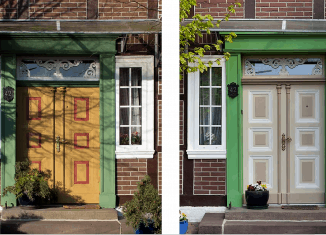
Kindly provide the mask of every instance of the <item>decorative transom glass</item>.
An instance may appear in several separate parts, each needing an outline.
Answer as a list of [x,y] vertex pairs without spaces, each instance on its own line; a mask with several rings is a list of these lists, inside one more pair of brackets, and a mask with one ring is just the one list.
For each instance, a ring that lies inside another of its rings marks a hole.
[[305,76],[314,75],[323,75],[323,60],[320,58],[304,58],[299,57],[295,58],[246,58],[245,61],[244,76],[288,76],[307,75]]
[[39,80],[48,81],[55,80],[78,81],[99,81],[99,63],[97,59],[89,58],[52,58],[46,57],[42,58],[30,57],[24,57],[22,58],[18,58],[17,75],[17,80]]
[[119,90],[120,98],[119,96],[120,119],[119,127],[120,129],[120,145],[142,145],[142,81],[142,68],[136,67],[132,68],[120,68],[119,71]]
[[221,145],[222,135],[222,67],[213,67],[202,73],[200,75],[199,100],[199,145]]

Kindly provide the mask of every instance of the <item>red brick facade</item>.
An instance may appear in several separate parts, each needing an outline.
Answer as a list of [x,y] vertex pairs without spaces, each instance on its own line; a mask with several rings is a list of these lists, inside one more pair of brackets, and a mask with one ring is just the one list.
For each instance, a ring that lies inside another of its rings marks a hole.
[[[0,2],[0,18],[9,19],[80,19],[78,20],[88,19],[87,12],[90,4],[95,5],[96,16],[95,19],[105,20],[110,19],[143,19],[154,18],[149,16],[148,18],[149,0],[139,0],[135,1],[131,0],[98,0],[94,1],[90,0],[56,0],[52,1],[46,0],[4,0]],[[161,16],[162,0],[153,2],[157,5],[159,9],[153,11],[158,11],[156,19]]]
[[[313,19],[313,0],[255,0],[255,18],[258,19]],[[231,4],[235,2],[234,0],[198,0],[194,12],[202,15],[209,14],[216,18],[223,18],[227,11],[227,7]],[[231,19],[240,18],[245,18],[244,11],[246,5],[242,0],[238,1],[243,5],[239,9],[237,6],[235,14],[231,14]],[[326,16],[326,10],[325,12],[325,18]]]

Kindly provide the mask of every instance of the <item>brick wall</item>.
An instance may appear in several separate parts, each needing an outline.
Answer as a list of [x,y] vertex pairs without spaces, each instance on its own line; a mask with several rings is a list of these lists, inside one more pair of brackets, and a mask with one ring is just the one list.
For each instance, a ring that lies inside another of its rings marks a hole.
[[[70,0],[26,0],[2,0],[0,3],[0,18],[13,19],[78,19],[80,20],[87,19],[87,10],[89,4],[95,5],[96,15],[91,19],[148,19],[148,0]],[[157,3],[159,9],[162,9],[162,0]],[[158,16],[162,16],[160,10],[158,10]]]
[[294,18],[299,19],[312,19],[312,0],[256,0],[256,19],[271,18],[280,18],[289,19]]
[[147,19],[147,0],[137,0],[137,4],[135,1],[131,0],[99,0],[99,19]]
[[[209,14],[215,18],[223,18],[227,12],[227,7],[235,2],[234,0],[197,0],[197,5],[194,12],[202,15]],[[239,1],[242,5],[242,7],[236,7],[236,12],[230,16],[233,18],[243,18],[244,16],[243,4],[243,0],[239,0]]]
[[[279,19],[312,19],[313,15],[313,0],[255,0],[255,19],[264,19],[268,18]],[[197,0],[197,5],[195,8],[195,13],[198,13],[202,15],[209,14],[216,18],[223,18],[227,12],[227,8],[229,5],[234,3],[234,0]],[[245,3],[241,0],[242,7],[240,8],[236,7],[236,13],[231,15],[231,19],[240,18],[245,18],[244,11]],[[326,17],[326,10],[325,12],[325,19]]]
[[194,160],[194,195],[221,195],[219,194],[226,195],[226,161],[223,159],[218,159],[206,160],[202,159],[200,160]]
[[133,195],[137,188],[137,182],[139,182],[147,173],[147,159],[117,159],[116,161],[117,169],[116,167],[117,177],[117,195]]

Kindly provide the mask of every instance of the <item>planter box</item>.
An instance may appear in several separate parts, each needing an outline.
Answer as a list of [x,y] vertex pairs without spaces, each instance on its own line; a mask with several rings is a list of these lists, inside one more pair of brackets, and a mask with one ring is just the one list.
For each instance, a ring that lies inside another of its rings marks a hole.
[[245,191],[245,196],[247,204],[247,208],[250,209],[266,209],[268,208],[268,204],[267,204],[269,197],[269,191]]
[[186,221],[180,221],[180,234],[185,234],[187,232],[188,226],[188,220],[184,220]]

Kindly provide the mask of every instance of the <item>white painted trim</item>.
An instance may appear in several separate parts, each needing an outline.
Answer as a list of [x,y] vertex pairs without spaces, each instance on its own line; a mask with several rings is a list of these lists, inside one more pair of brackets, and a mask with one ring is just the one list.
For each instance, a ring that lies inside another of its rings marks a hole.
[[[153,158],[154,150],[154,82],[154,57],[150,55],[144,56],[116,56],[116,71],[115,75],[116,89],[116,158]],[[142,145],[119,145],[119,120],[120,122],[119,113],[119,67],[141,67],[142,69],[142,136]]]
[[[319,127],[312,127],[306,128],[300,127],[296,127],[295,134],[295,143],[296,151],[319,151]],[[301,146],[300,143],[300,132],[304,132],[305,131],[314,132],[315,137],[314,138],[315,142],[315,146],[311,147],[307,146]]]
[[[187,151],[189,159],[226,159],[226,76],[225,59],[221,56],[205,56],[201,59],[204,63],[208,63],[210,61],[214,61],[211,67],[221,67],[222,69],[222,124],[221,122],[222,132],[221,145],[199,145],[199,91],[196,90],[199,88],[199,81],[200,71],[194,72],[188,74],[188,111],[187,115],[188,125],[188,149]],[[219,65],[215,62],[219,57],[221,64]],[[194,63],[189,66],[194,66],[197,64]]]
[[[308,189],[316,189],[320,188],[319,169],[319,155],[295,155],[295,170],[294,168],[295,174],[295,188]],[[300,160],[315,160],[315,183],[300,183],[300,175],[301,177],[300,170]]]
[[[249,118],[248,122],[251,123],[272,123],[272,117],[273,105],[273,101],[272,92],[270,91],[250,91],[248,92],[249,98]],[[267,94],[269,98],[269,110],[268,108],[269,115],[268,119],[253,119],[253,95],[265,95]]]
[[[256,127],[253,127],[249,128],[249,134],[248,138],[249,142],[249,151],[256,152],[261,152],[272,151],[273,147],[273,129],[271,128],[264,128]],[[253,144],[253,133],[260,132],[266,132],[266,131],[268,132],[269,142],[268,140],[269,147],[254,147]]]
[[266,184],[266,185],[268,189],[272,189],[273,187],[273,156],[271,155],[262,155],[256,156],[250,155],[248,161],[249,159],[249,172],[248,170],[249,176],[249,180],[248,184],[253,184],[257,182],[253,182],[253,160],[256,159],[268,160],[269,162],[268,161],[269,166],[268,170],[269,182],[271,184]]
[[[320,108],[319,97],[319,90],[311,89],[313,90],[296,90],[295,97],[295,122],[298,123],[319,123],[320,115],[319,106]],[[299,105],[300,105],[299,95],[302,94],[310,94],[313,93],[315,94],[315,118],[300,118],[300,109]]]

